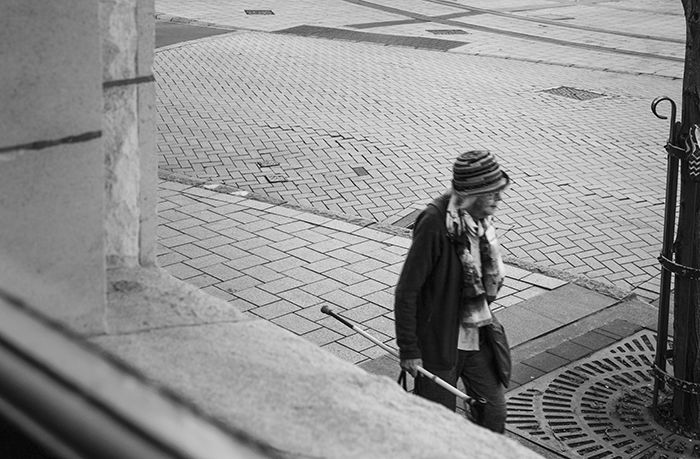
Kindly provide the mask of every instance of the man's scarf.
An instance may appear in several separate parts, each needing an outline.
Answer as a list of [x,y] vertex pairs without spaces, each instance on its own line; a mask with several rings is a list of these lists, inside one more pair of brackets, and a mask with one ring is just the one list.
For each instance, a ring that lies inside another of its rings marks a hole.
[[[463,286],[461,303],[462,307],[462,323],[468,327],[478,327],[492,323],[492,316],[488,304],[494,300],[503,283],[505,276],[505,270],[491,217],[475,222],[468,213],[460,211],[453,207],[451,202],[447,214],[446,222],[449,237],[455,245],[463,267]],[[479,251],[481,259],[481,273],[477,268],[471,253],[471,247],[468,234],[479,237]]]

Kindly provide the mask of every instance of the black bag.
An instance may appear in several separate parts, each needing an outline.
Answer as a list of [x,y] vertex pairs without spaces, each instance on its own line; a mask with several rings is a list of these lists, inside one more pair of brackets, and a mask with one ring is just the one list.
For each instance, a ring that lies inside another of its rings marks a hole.
[[403,391],[408,391],[407,384],[407,378],[406,374],[407,374],[406,370],[402,369],[398,378],[397,383],[405,390]]
[[484,327],[486,328],[487,340],[493,352],[497,374],[506,389],[509,384],[512,368],[512,363],[510,349],[503,325],[493,317],[492,323]]

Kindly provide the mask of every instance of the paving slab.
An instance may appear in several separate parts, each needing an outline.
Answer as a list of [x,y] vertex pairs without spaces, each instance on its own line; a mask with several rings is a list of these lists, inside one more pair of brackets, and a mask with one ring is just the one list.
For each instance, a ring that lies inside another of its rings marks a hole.
[[573,284],[566,284],[562,286],[519,303],[517,307],[531,311],[562,324],[574,322],[586,316],[617,303],[618,300],[598,293]]
[[547,373],[564,365],[570,363],[570,360],[559,356],[549,352],[544,352],[521,362],[523,364],[536,369],[544,373]]
[[590,354],[591,350],[589,348],[573,342],[564,342],[546,351],[569,361],[577,360],[589,354]]
[[370,361],[362,363],[359,366],[367,371],[397,379],[399,372],[398,362],[396,358],[388,354],[385,354]]
[[531,310],[520,307],[516,305],[494,312],[498,319],[507,331],[509,343],[511,347],[517,346],[525,342],[547,333],[554,329],[561,327],[563,323],[549,318]]

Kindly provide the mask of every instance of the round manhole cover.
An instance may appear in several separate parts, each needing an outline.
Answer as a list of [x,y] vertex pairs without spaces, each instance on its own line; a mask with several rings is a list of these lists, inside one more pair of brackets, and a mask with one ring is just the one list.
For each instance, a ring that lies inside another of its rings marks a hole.
[[669,431],[655,421],[651,412],[653,385],[650,369],[653,362],[656,338],[653,332],[644,330],[592,355],[520,387],[508,395],[508,409],[507,430],[566,457],[578,457],[590,459],[655,458],[679,458],[700,457],[700,442]]

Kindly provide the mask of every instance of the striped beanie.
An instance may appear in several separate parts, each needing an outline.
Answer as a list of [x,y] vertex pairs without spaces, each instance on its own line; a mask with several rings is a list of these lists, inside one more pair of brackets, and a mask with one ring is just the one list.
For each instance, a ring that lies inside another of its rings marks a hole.
[[474,150],[460,154],[456,160],[453,167],[453,175],[452,186],[455,191],[465,193],[472,195],[483,194],[501,190],[508,186],[510,182],[508,175],[501,169],[492,153],[487,150]]

